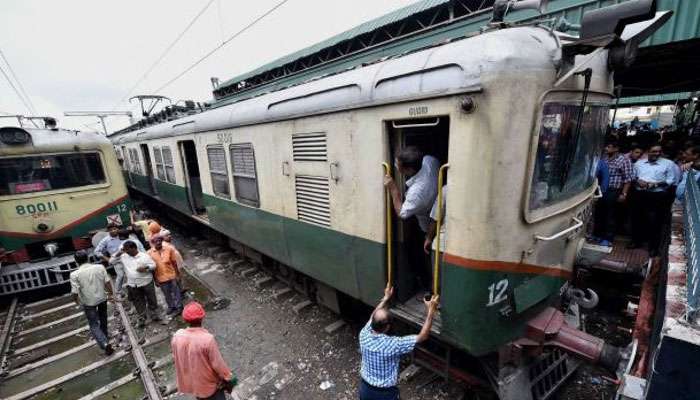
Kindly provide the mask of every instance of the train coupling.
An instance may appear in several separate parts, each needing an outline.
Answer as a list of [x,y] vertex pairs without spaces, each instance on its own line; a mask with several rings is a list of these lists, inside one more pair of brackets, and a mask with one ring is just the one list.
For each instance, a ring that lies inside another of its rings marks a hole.
[[542,352],[545,347],[558,348],[577,356],[589,362],[603,366],[612,371],[616,371],[623,357],[623,349],[608,344],[602,339],[572,327],[566,323],[564,313],[550,306],[528,322],[524,337],[513,342],[500,351],[500,363],[514,362],[518,364],[518,357],[526,355],[536,355]]

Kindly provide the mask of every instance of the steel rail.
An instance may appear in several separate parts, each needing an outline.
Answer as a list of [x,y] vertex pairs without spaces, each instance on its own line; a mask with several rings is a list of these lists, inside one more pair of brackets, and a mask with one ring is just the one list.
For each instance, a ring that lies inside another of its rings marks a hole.
[[[121,318],[123,325],[132,348],[132,355],[139,369],[139,373],[146,392],[150,400],[163,400],[152,371],[149,366],[149,363],[142,348],[139,343],[139,340],[130,322],[128,315],[121,302],[116,301],[115,304]],[[111,281],[113,293],[114,291],[114,283]]]
[[15,297],[12,301],[10,308],[5,317],[5,323],[4,321],[2,332],[0,332],[0,375],[4,375],[7,370],[7,352],[10,346],[11,340],[10,334],[14,328],[15,322],[15,314],[17,310],[18,299]]

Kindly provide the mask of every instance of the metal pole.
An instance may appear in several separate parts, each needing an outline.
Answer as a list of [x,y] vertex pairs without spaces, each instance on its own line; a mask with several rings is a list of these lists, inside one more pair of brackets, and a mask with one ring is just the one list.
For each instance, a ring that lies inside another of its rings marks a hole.
[[616,115],[619,105],[620,98],[622,87],[623,86],[619,85],[615,87],[616,95],[616,102],[615,107],[610,126],[612,127],[610,128],[614,127],[614,123],[615,121]]
[[108,134],[105,122],[105,119],[106,115],[99,115],[97,116],[100,120],[101,124],[102,125],[105,136]]
[[[391,195],[388,188],[385,190],[386,196],[385,204],[386,226],[387,256],[387,287],[391,287],[393,285],[392,250],[392,204]],[[382,163],[383,168],[386,175],[391,176],[391,169],[388,163]]]

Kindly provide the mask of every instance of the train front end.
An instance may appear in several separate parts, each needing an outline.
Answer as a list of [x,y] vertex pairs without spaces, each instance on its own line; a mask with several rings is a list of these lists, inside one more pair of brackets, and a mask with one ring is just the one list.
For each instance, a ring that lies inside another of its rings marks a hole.
[[130,205],[126,189],[112,145],[106,138],[99,134],[55,129],[32,129],[16,127],[1,127],[0,132],[0,296],[43,289],[68,283],[70,271],[78,267],[72,258],[76,250],[92,248],[91,238],[95,231],[102,229],[111,222],[121,225],[129,221]]

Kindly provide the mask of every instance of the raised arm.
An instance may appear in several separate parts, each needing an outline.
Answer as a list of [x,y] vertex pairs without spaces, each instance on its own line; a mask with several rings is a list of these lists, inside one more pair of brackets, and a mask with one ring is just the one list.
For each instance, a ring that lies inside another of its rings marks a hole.
[[426,319],[423,324],[420,332],[417,337],[416,342],[419,343],[426,341],[429,337],[435,313],[436,313],[439,300],[439,295],[433,295],[430,300],[423,300],[427,310],[427,314]]

